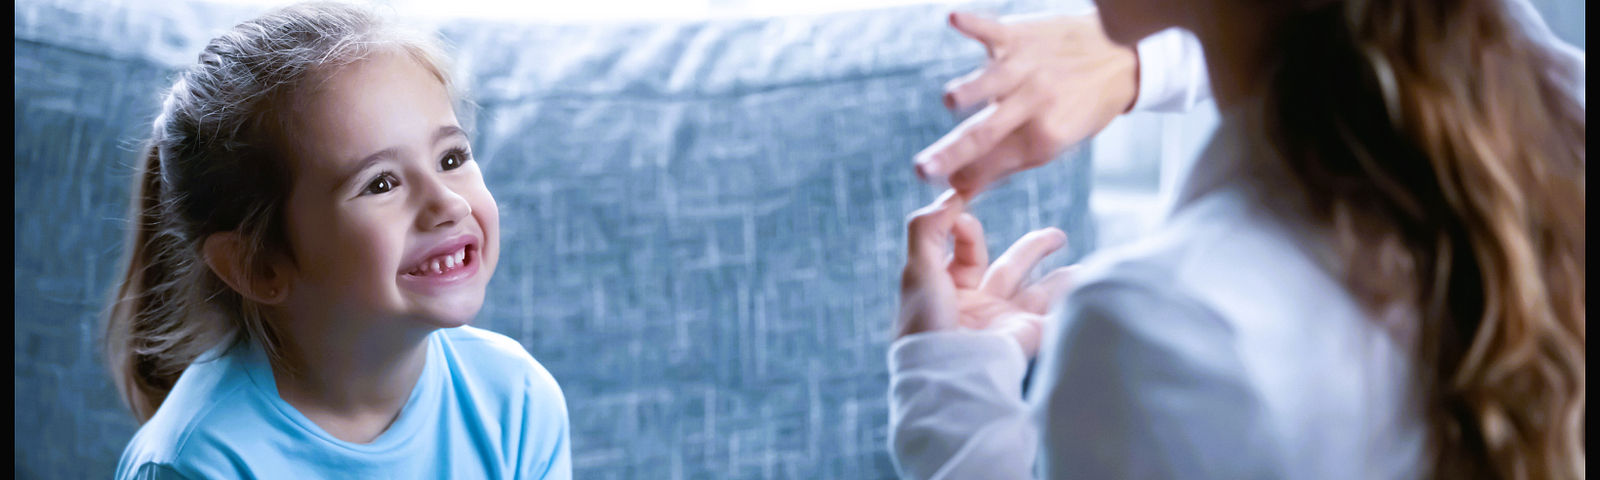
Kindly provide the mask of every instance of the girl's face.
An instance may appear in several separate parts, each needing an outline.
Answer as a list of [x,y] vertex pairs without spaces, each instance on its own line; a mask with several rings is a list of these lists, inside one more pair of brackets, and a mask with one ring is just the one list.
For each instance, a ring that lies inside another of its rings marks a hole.
[[498,257],[498,210],[456,118],[447,88],[416,61],[398,50],[389,50],[340,69],[301,96],[295,124],[288,129],[297,154],[291,163],[294,179],[286,216],[290,246],[296,257],[287,307],[296,315],[330,316],[337,321],[399,322],[400,327],[454,327],[468,324],[481,307]]

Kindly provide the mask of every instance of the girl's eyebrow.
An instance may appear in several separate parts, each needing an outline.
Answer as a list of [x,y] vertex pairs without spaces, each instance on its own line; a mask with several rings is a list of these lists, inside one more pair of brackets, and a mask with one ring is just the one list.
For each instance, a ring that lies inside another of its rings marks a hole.
[[[349,170],[347,174],[343,175],[339,181],[335,183],[329,193],[335,193],[354,179],[357,175],[383,160],[392,160],[398,156],[403,147],[398,145],[389,147],[369,155],[362,159],[354,169]],[[454,136],[466,136],[465,132],[459,127],[454,125],[447,125],[436,130],[432,141],[435,145],[447,138]]]

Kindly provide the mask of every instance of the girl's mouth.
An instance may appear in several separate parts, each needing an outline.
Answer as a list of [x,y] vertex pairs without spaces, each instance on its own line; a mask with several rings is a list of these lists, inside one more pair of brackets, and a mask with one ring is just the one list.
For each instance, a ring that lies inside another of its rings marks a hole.
[[434,257],[424,261],[409,271],[401,275],[401,279],[423,286],[440,287],[455,284],[470,277],[479,270],[477,245],[469,244],[454,252]]

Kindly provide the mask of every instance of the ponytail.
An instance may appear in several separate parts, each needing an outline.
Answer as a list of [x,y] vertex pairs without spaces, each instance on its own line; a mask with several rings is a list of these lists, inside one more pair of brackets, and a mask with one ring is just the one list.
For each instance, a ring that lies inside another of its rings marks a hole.
[[141,424],[151,417],[173,387],[182,371],[201,353],[226,339],[226,331],[217,322],[187,321],[196,302],[188,286],[195,283],[190,277],[208,273],[194,248],[189,247],[168,219],[170,203],[166,201],[157,142],[150,142],[135,174],[123,279],[112,300],[105,333],[106,356],[115,384],[125,403]]
[[1280,30],[1281,63],[1268,96],[1268,126],[1313,219],[1333,230],[1347,286],[1375,313],[1401,306],[1415,312],[1418,392],[1429,427],[1433,479],[1580,479],[1585,478],[1586,346],[1586,126],[1583,108],[1567,89],[1558,60],[1518,30],[1505,6],[1495,0],[1347,0],[1300,13]]

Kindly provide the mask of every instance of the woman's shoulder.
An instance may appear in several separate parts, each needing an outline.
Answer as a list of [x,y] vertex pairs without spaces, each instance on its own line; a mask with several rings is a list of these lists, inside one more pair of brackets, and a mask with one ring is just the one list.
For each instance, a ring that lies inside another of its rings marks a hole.
[[[1197,200],[1143,240],[1093,256],[1075,276],[1079,283],[1068,297],[1041,361],[1048,367],[1040,392],[1056,392],[1054,384],[1073,385],[1048,398],[1065,415],[1128,415],[1142,422],[1160,423],[1145,430],[1185,432],[1208,441],[1203,457],[1236,461],[1241,450],[1260,456],[1239,466],[1285,465],[1288,472],[1326,471],[1340,473],[1322,478],[1344,478],[1353,458],[1361,458],[1375,441],[1392,447],[1403,463],[1412,456],[1418,432],[1406,401],[1410,362],[1403,349],[1374,322],[1333,272],[1314,236],[1265,212],[1258,201],[1238,191],[1218,191]],[[1129,400],[1171,398],[1178,391],[1186,401],[1181,404]],[[1098,392],[1100,404],[1078,399],[1086,391]]]
[[1227,188],[1213,192],[1185,206],[1160,227],[1137,242],[1096,253],[1085,260],[1076,276],[1079,291],[1092,299],[1097,289],[1137,289],[1160,299],[1210,311],[1223,318],[1236,319],[1243,314],[1268,309],[1288,310],[1306,300],[1319,298],[1348,304],[1344,289],[1323,257],[1314,233],[1294,227],[1259,207],[1251,194],[1243,189]]

